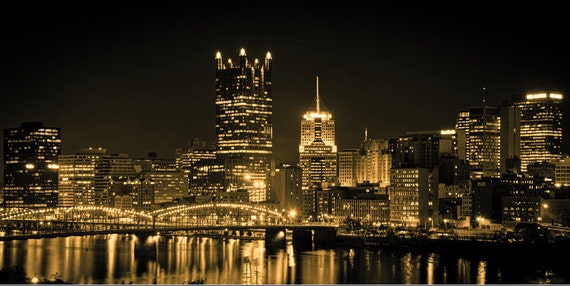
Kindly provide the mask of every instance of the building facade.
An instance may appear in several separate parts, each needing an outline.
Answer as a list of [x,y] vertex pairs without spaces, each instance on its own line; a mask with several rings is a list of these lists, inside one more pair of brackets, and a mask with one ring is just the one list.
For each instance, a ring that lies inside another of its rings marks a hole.
[[86,148],[78,149],[75,154],[67,155],[60,155],[58,159],[59,165],[59,174],[58,178],[59,182],[59,201],[58,206],[62,207],[85,206],[91,206],[96,205],[95,180],[96,166],[100,159],[106,155],[106,149],[102,148]]
[[58,157],[61,151],[61,133],[60,128],[44,127],[43,122],[23,122],[20,127],[4,129],[4,208],[52,208],[57,206],[58,200]]
[[333,185],[337,183],[337,147],[335,143],[335,122],[330,112],[326,108],[320,97],[317,76],[317,90],[315,100],[307,112],[305,113],[301,122],[301,132],[299,150],[299,165],[302,170],[302,188],[306,190],[312,187],[317,187],[324,184]]
[[215,58],[217,63],[215,87],[216,123],[216,153],[224,165],[224,173],[223,186],[228,191],[234,191],[238,189],[247,189],[250,193],[250,199],[254,202],[265,201],[269,177],[273,135],[272,128],[272,58],[270,52],[266,54],[265,61],[261,62],[256,59],[252,62],[248,61],[245,50],[241,49],[238,60],[235,64],[230,58],[225,64],[219,51]]
[[513,105],[520,109],[520,150],[521,168],[522,172],[526,172],[527,165],[536,162],[547,162],[553,160],[558,160],[562,158],[562,111],[561,111],[563,96],[557,93],[544,92],[535,94],[517,95],[513,96]]
[[390,222],[397,225],[410,226],[416,226],[423,225],[433,217],[435,206],[434,202],[437,198],[433,191],[431,176],[429,169],[423,168],[393,168],[391,171],[391,183],[389,188],[390,208]]
[[469,112],[469,129],[467,153],[467,160],[470,164],[471,178],[492,177],[498,177],[500,166],[500,126],[501,122],[498,108],[490,106],[483,106],[481,107],[471,108]]

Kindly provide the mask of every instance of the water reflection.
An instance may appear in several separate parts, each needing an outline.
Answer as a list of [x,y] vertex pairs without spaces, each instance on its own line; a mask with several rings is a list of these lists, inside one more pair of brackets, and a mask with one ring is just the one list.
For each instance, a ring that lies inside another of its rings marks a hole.
[[534,283],[564,283],[569,282],[563,269],[556,269],[548,261],[537,259],[524,260],[501,257],[496,259],[467,258],[433,253],[391,252],[387,251],[346,248],[297,251],[289,241],[285,249],[266,249],[263,240],[216,239],[206,237],[164,236],[151,237],[151,244],[156,250],[155,255],[135,255],[137,237],[131,235],[101,235],[4,242],[0,242],[1,266],[22,265],[30,275],[45,278],[55,277],[78,284],[114,284],[127,283],[150,284],[179,284],[204,279],[207,284],[317,284],[380,283],[433,284],[448,283],[455,284]]

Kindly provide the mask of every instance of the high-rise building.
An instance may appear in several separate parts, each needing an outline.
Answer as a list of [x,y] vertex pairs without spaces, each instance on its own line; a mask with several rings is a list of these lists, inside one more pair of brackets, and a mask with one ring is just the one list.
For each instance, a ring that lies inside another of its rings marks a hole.
[[458,159],[465,160],[467,159],[468,149],[469,143],[468,145],[469,133],[469,125],[470,119],[469,121],[470,114],[469,116],[469,111],[461,111],[457,113],[457,116],[455,128],[457,140],[457,155]]
[[4,129],[4,204],[6,208],[37,208],[56,207],[58,202],[58,157],[61,151],[61,135],[60,128],[44,127],[42,122],[23,122],[19,128],[12,128]]
[[188,196],[188,178],[181,169],[177,167],[176,160],[156,157],[156,153],[149,153],[149,157],[146,159],[138,159],[134,161],[134,165],[140,179],[150,179],[154,184],[154,195],[152,204],[158,205],[164,203],[168,203]]
[[106,149],[100,148],[85,148],[77,150],[73,155],[60,155],[58,160],[59,164],[59,201],[58,206],[63,207],[68,207],[86,205],[96,205],[95,180],[96,167],[99,160],[106,155]]
[[279,208],[288,212],[293,211],[300,214],[302,212],[303,204],[302,206],[303,196],[302,187],[301,185],[302,171],[300,167],[287,164],[282,164],[275,169],[275,175],[273,185],[275,192],[275,196],[279,203]]
[[302,169],[303,173],[302,186],[304,190],[324,184],[337,184],[337,147],[335,144],[335,122],[332,118],[332,114],[327,110],[319,95],[318,80],[317,76],[316,93],[316,99],[304,115],[301,124],[301,132],[299,150],[299,165]]
[[361,155],[358,160],[356,173],[357,177],[357,183],[363,183],[367,182],[372,183],[378,183],[380,187],[387,187],[390,183],[390,170],[392,166],[392,157],[388,150],[389,141],[385,139],[374,139],[368,138],[367,129],[365,132],[365,140],[361,143],[360,153]]
[[195,197],[212,195],[217,192],[225,190],[223,183],[223,161],[217,159],[215,148],[207,146],[206,140],[199,138],[193,138],[186,148],[176,148],[176,162],[177,168],[181,169],[185,175],[187,184],[188,194]]
[[233,191],[240,189],[247,189],[250,193],[250,200],[254,202],[265,201],[269,177],[272,146],[272,55],[268,52],[263,63],[256,59],[252,62],[248,61],[245,50],[241,49],[238,62],[234,63],[230,58],[225,64],[219,51],[215,58],[217,63],[216,74],[216,153],[224,165],[224,177],[223,184],[226,190]]
[[456,130],[437,130],[435,131],[415,131],[409,132],[404,136],[399,136],[395,151],[392,158],[392,164],[396,167],[419,167],[433,170],[437,165],[439,158],[445,155],[455,155],[457,152]]
[[347,187],[355,187],[358,181],[357,172],[357,167],[361,154],[360,149],[356,148],[348,148],[337,152],[338,160],[338,181],[340,186]]
[[514,164],[520,160],[520,111],[518,107],[505,103],[499,107],[500,119],[500,172],[504,173],[512,171],[520,172],[520,164]]
[[110,155],[101,156],[97,162],[95,169],[95,205],[100,206],[113,206],[112,198],[112,194],[110,189],[112,184],[112,177],[132,177],[136,176],[133,160],[127,156],[129,154],[108,154]]
[[521,171],[526,172],[528,164],[536,162],[547,162],[553,160],[558,160],[562,158],[562,153],[561,149],[562,141],[562,114],[561,107],[563,98],[562,94],[546,92],[533,94],[519,95],[513,96],[513,105],[519,108],[521,113],[520,120],[520,149]]
[[470,164],[471,178],[492,177],[498,177],[500,164],[500,123],[499,108],[485,105],[481,107],[470,108],[469,115],[469,129],[467,153],[467,160]]
[[438,197],[434,193],[434,189],[432,186],[432,179],[429,170],[425,168],[392,168],[389,191],[390,205],[390,221],[398,225],[413,226],[426,225],[430,218],[434,220],[438,219],[433,215],[438,206],[435,203]]

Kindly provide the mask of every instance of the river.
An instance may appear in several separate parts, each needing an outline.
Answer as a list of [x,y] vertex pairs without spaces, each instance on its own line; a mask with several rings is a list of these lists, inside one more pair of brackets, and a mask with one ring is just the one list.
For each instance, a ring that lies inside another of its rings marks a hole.
[[531,256],[525,259],[502,257],[492,259],[472,257],[441,253],[388,252],[383,250],[343,247],[303,251],[296,251],[290,243],[286,249],[265,249],[263,240],[224,239],[185,236],[161,237],[154,241],[157,251],[155,256],[135,255],[135,237],[131,235],[110,234],[7,241],[0,241],[1,266],[23,266],[29,277],[50,278],[56,277],[75,284],[119,284],[124,283],[147,284],[182,284],[201,279],[207,284],[317,284],[374,283],[439,284],[448,283],[491,284],[502,283],[515,284],[570,283],[564,262],[558,264],[553,261],[538,261]]

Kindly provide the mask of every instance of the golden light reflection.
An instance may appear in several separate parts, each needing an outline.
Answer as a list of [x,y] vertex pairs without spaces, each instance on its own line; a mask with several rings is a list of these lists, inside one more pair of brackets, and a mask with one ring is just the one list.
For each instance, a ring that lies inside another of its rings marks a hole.
[[427,260],[427,279],[426,283],[431,285],[435,283],[434,280],[434,254],[432,253],[430,253]]
[[297,264],[295,262],[294,249],[292,243],[287,245],[287,251],[288,265],[289,267],[293,267]]
[[406,255],[401,258],[402,266],[404,271],[403,276],[404,274],[403,280],[405,284],[411,284],[411,282],[412,270],[413,266],[411,262],[411,253],[407,253]]
[[115,271],[116,252],[117,238],[118,234],[111,234],[108,236],[107,245],[107,261],[108,265],[107,278],[107,283],[111,284],[113,282]]
[[486,273],[487,265],[486,261],[480,261],[478,265],[477,275],[476,282],[477,280],[477,284],[481,285],[485,284],[486,278]]

